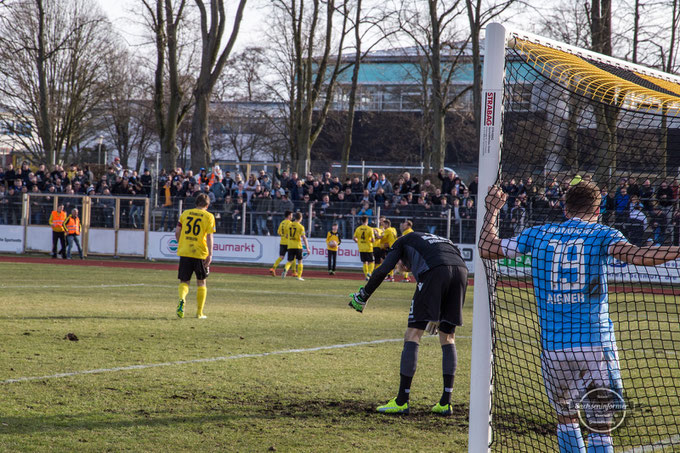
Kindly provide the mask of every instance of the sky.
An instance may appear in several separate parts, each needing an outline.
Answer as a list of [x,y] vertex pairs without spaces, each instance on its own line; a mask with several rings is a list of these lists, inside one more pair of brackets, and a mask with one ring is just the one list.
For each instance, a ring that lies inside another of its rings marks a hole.
[[[141,11],[141,0],[97,0],[102,9],[112,22],[114,26],[118,31],[127,41],[131,45],[139,44],[144,31],[140,26],[135,24],[137,11]],[[258,43],[258,37],[261,36],[263,22],[261,17],[262,11],[258,8],[254,2],[250,1],[244,15],[236,45],[236,49],[240,49]],[[237,1],[231,1],[227,3],[232,6],[226,13],[235,13]],[[230,25],[225,32],[225,41],[231,29]],[[230,23],[233,23],[233,16],[231,16]]]

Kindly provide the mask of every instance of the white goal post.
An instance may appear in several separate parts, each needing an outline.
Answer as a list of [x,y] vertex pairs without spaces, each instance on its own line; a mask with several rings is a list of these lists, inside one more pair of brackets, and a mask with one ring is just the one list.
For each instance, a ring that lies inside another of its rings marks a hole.
[[[479,244],[481,228],[485,214],[484,197],[488,188],[495,183],[499,169],[502,123],[504,68],[505,61],[506,30],[501,24],[491,23],[486,28],[480,134],[478,199],[476,244]],[[481,258],[475,261],[474,303],[473,310],[470,391],[469,418],[469,439],[468,452],[473,453],[488,451],[491,438],[491,368],[492,362],[491,325],[489,295],[484,264]]]

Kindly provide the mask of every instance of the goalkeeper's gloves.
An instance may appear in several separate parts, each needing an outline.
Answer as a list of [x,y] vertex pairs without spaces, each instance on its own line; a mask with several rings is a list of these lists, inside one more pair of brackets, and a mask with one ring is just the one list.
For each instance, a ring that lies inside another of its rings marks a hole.
[[436,335],[438,332],[439,322],[435,322],[432,321],[428,322],[425,328],[425,330],[428,334],[432,335]]
[[359,290],[359,291],[350,295],[350,301],[348,305],[352,308],[361,313],[364,309],[367,303],[369,296],[365,291],[363,285]]

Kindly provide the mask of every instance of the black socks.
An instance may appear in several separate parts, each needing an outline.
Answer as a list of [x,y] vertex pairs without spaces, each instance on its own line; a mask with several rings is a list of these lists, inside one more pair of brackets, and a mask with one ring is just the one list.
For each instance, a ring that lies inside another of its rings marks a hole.
[[402,405],[409,401],[410,386],[417,367],[417,363],[419,344],[415,342],[405,342],[402,351],[400,369],[400,384],[399,393],[396,399],[397,405]]
[[439,404],[443,406],[449,404],[450,404],[452,394],[454,378],[457,365],[457,352],[455,344],[447,344],[441,346],[442,350],[442,361],[443,383],[443,392]]

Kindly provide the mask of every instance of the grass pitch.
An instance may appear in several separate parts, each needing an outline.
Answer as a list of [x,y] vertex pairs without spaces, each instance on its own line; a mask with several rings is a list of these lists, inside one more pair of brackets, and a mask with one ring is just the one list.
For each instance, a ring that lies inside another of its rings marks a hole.
[[[381,451],[466,451],[472,302],[471,289],[465,307],[466,325],[457,330],[458,365],[454,394],[455,414],[447,419],[428,414],[441,393],[441,352],[436,338],[423,339],[412,394],[411,416],[393,417],[376,414],[374,408],[396,395],[401,342],[414,285],[385,282],[371,300],[362,315],[347,308],[347,295],[360,285],[355,281],[308,278],[305,282],[261,276],[211,274],[205,320],[195,320],[195,286],[191,287],[184,320],[176,319],[177,284],[175,271],[27,264],[0,264],[2,297],[0,303],[0,451]],[[313,348],[393,339],[397,341],[306,351]],[[176,364],[170,362],[221,358],[221,360]],[[13,382],[8,380],[45,376],[41,379]],[[80,341],[64,339],[69,332],[75,334]],[[140,364],[140,369],[111,370]],[[79,372],[98,369],[104,370],[90,375]],[[61,373],[73,373],[70,377],[53,377]]]

